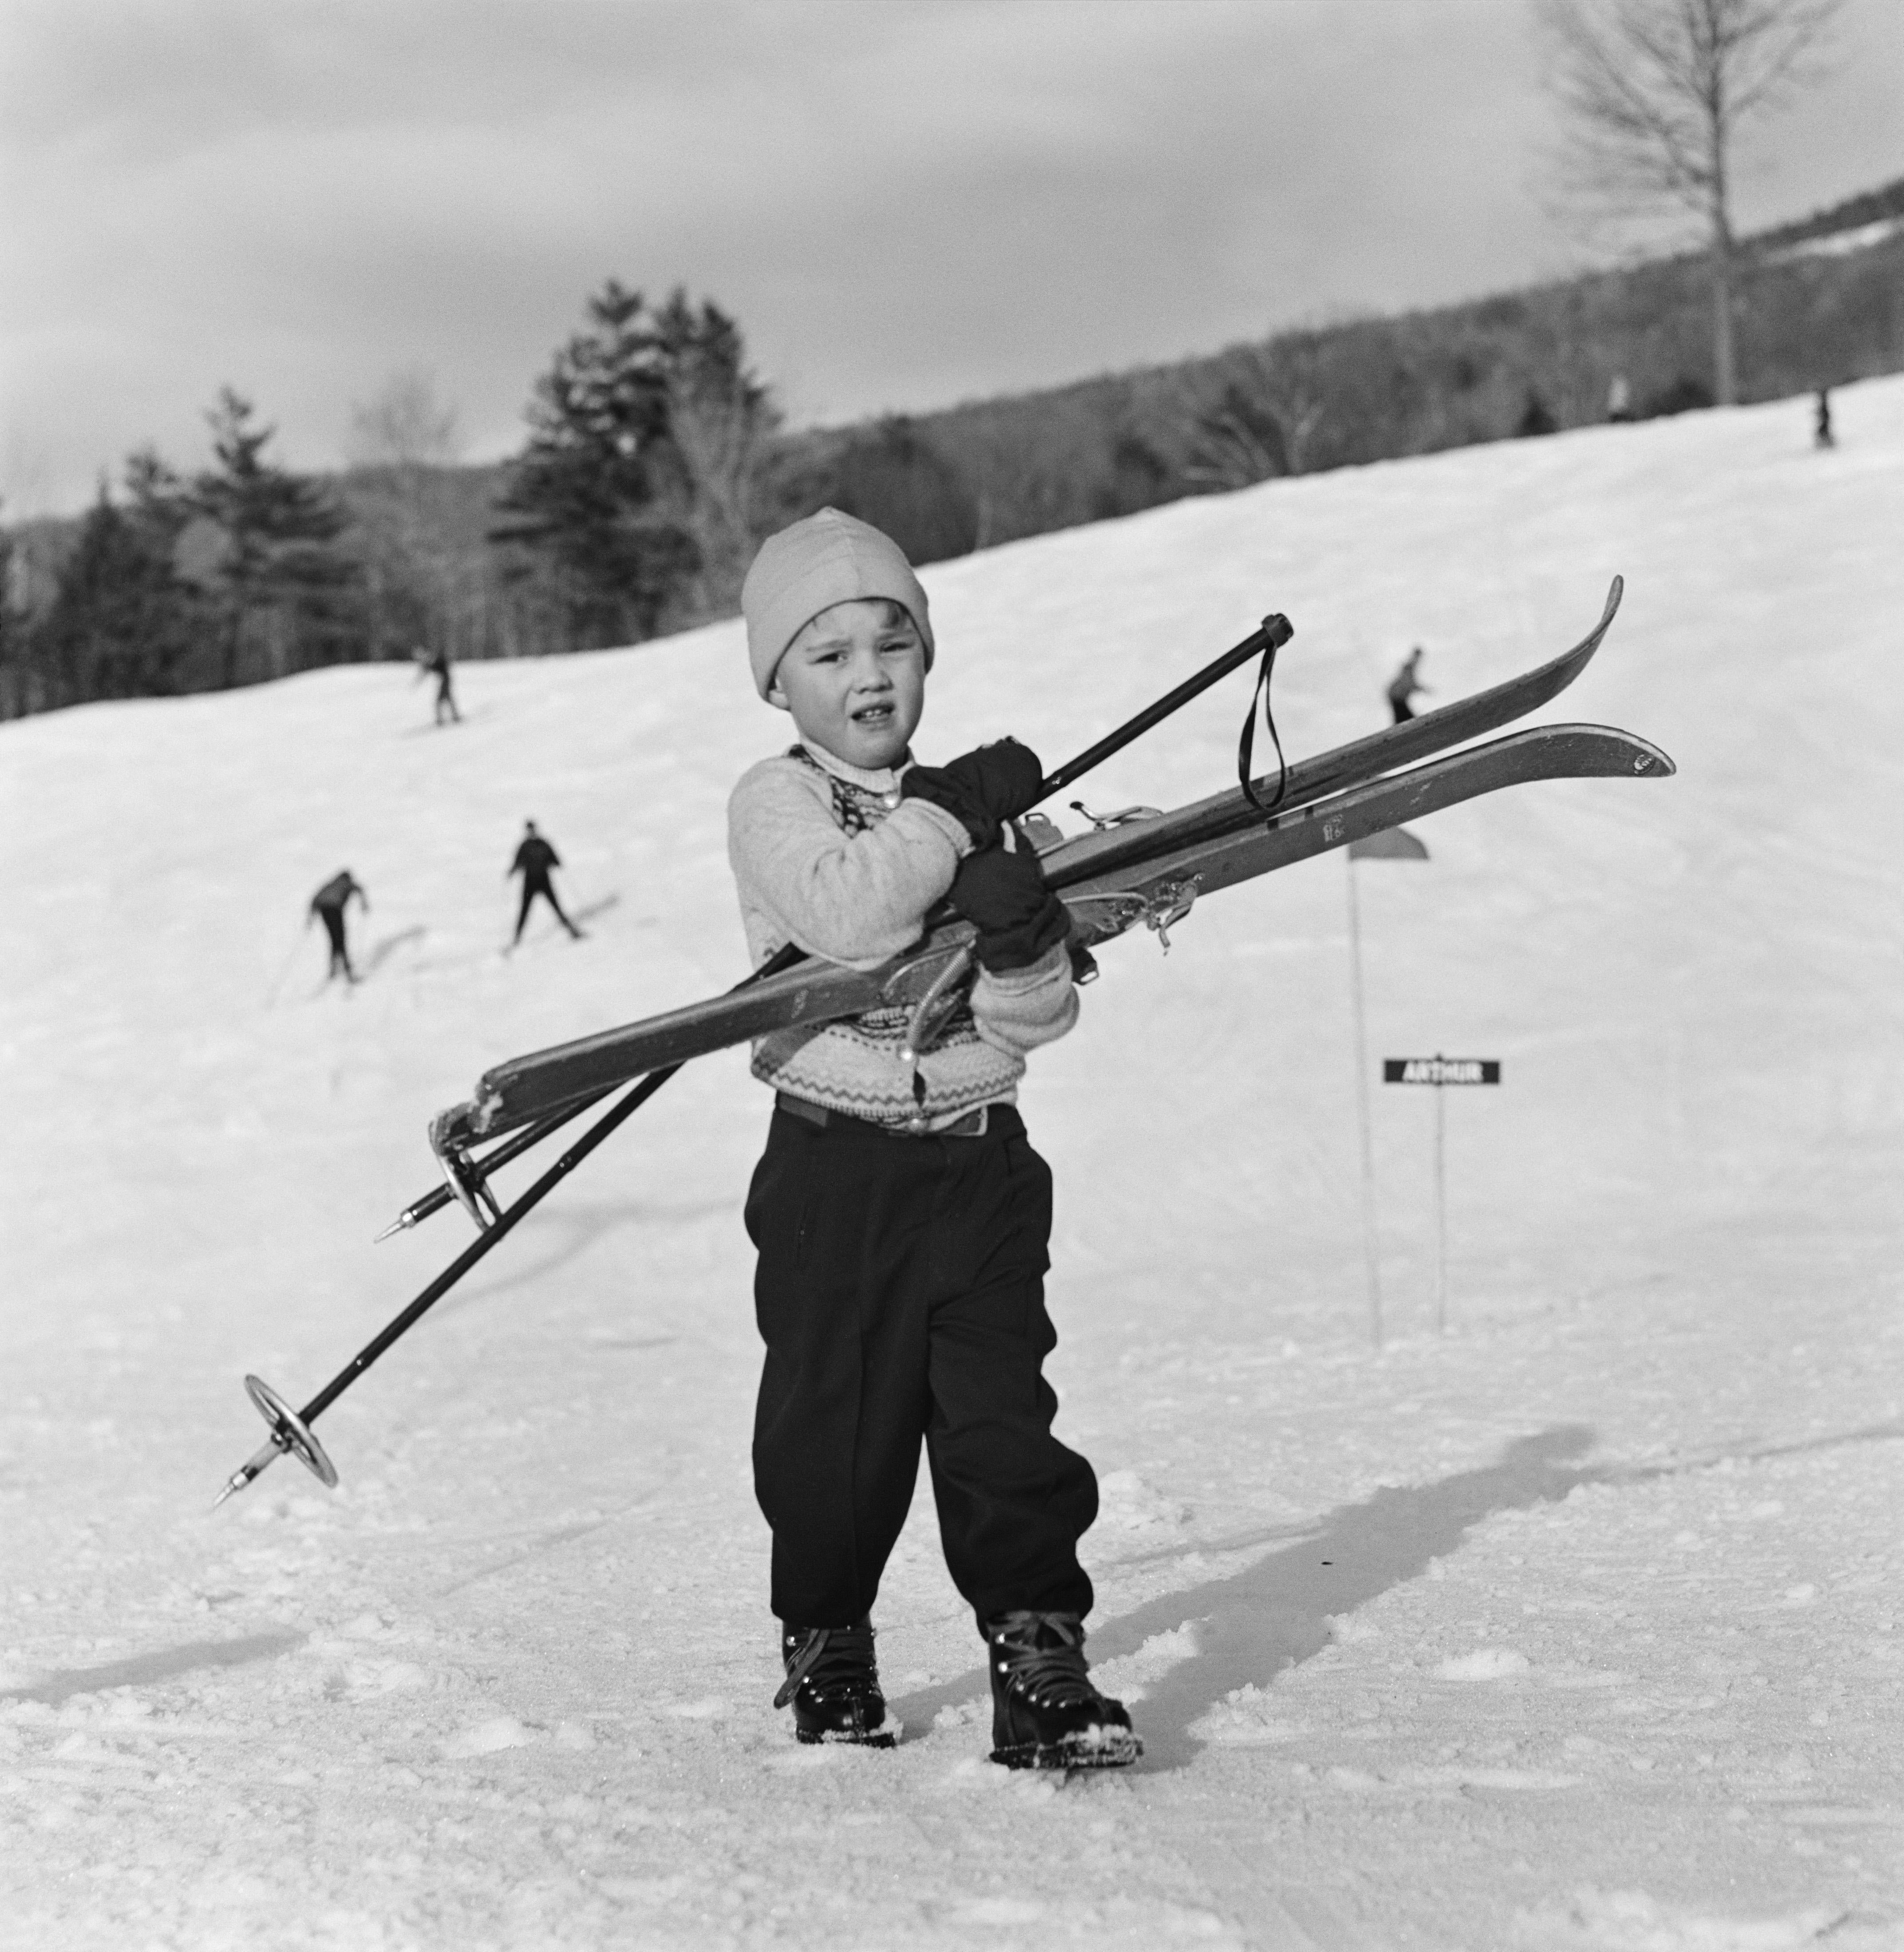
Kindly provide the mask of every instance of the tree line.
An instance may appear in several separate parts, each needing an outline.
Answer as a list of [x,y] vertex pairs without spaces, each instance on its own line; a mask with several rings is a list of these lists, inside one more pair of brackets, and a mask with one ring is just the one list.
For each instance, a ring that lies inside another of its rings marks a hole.
[[412,380],[358,414],[371,458],[328,481],[295,473],[273,458],[274,433],[249,399],[227,386],[208,413],[209,460],[186,473],[149,448],[131,455],[39,577],[24,576],[16,537],[0,546],[0,715],[87,701],[230,687],[334,663],[407,656],[420,648],[471,655],[580,649],[636,640],[731,609],[758,531],[763,455],[778,422],[765,386],[749,368],[739,329],[717,305],[677,292],[657,306],[611,280],[588,302],[586,321],[535,384],[523,452],[475,488],[440,458],[446,418]]
[[[0,530],[0,717],[86,701],[230,687],[330,663],[405,658],[421,647],[459,657],[533,655],[627,643],[733,612],[750,553],[762,534],[827,502],[879,524],[918,562],[1262,480],[1599,421],[1615,374],[1627,381],[1634,418],[1710,404],[1715,396],[1709,264],[1687,256],[1433,311],[1293,332],[1204,358],[911,418],[891,416],[844,429],[786,430],[733,318],[678,289],[657,305],[611,279],[533,387],[522,452],[488,468],[454,465],[451,414],[414,375],[361,412],[355,465],[320,480],[274,459],[274,432],[249,399],[227,388],[208,413],[208,457],[191,473],[142,449],[58,536]],[[1904,365],[1904,233],[1848,252],[1809,248],[1831,230],[1815,221],[1728,249],[1729,356],[1739,396],[1768,399]],[[1904,217],[1904,180],[1846,207],[1862,224]]]

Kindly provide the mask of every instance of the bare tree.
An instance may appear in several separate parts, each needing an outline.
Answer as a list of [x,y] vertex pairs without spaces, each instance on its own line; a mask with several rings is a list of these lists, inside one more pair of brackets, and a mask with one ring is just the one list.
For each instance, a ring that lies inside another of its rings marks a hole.
[[458,413],[455,406],[438,400],[433,375],[412,369],[393,374],[370,401],[353,406],[351,458],[359,465],[409,468],[454,462],[461,449]]
[[414,368],[392,374],[370,400],[353,405],[348,456],[362,474],[355,493],[368,515],[362,538],[373,655],[409,653],[420,638],[446,649],[456,643],[458,617],[474,607],[479,618],[486,593],[482,580],[452,561],[432,507],[435,472],[455,462],[462,446],[458,408],[437,396],[433,375]]
[[1271,478],[1304,471],[1309,439],[1325,414],[1326,405],[1321,381],[1309,349],[1291,340],[1236,349],[1224,356],[1224,383],[1215,403],[1201,405],[1194,413],[1194,440],[1183,470],[1184,478],[1211,491],[1231,490]]
[[1624,215],[1678,205],[1696,212],[1708,232],[1713,305],[1715,399],[1730,405],[1737,396],[1732,325],[1735,246],[1730,215],[1734,146],[1741,124],[1783,105],[1815,71],[1812,61],[1841,0],[1540,0],[1539,11],[1552,55],[1547,83],[1566,117],[1569,141],[1563,160],[1568,190],[1581,200]]
[[697,618],[731,614],[758,538],[756,500],[768,444],[778,427],[780,416],[767,387],[746,364],[744,342],[738,325],[709,301],[704,301],[697,311],[678,288],[656,316],[656,330],[665,361],[667,442],[678,470],[674,489],[686,527],[694,540],[699,562],[688,608]]

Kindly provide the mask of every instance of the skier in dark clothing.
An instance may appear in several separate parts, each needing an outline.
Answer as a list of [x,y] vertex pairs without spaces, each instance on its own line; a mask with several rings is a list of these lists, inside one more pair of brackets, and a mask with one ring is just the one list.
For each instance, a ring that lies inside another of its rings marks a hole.
[[1815,427],[1815,445],[1820,449],[1831,448],[1835,445],[1828,387],[1818,389],[1816,398],[1816,414]]
[[341,871],[320,888],[311,899],[305,925],[307,931],[313,918],[322,920],[330,942],[330,965],[326,982],[341,972],[352,985],[358,980],[349,960],[345,936],[345,910],[352,895],[360,900],[366,913],[370,911],[367,893],[347,868]]
[[1387,687],[1386,695],[1393,715],[1393,722],[1398,724],[1415,718],[1412,701],[1415,695],[1427,693],[1430,688],[1420,682],[1416,673],[1424,652],[1421,646],[1414,647]]
[[517,849],[505,879],[518,873],[523,876],[521,901],[511,947],[519,944],[533,901],[538,894],[545,898],[571,938],[581,940],[583,935],[563,911],[550,879],[551,871],[561,864],[554,847],[539,834],[533,820],[526,822],[524,837]]
[[461,716],[452,693],[450,659],[446,652],[440,649],[431,653],[420,646],[411,653],[419,668],[419,676],[433,675],[438,681],[438,689],[434,705],[435,722],[440,726],[444,721],[446,712],[451,721],[460,723]]

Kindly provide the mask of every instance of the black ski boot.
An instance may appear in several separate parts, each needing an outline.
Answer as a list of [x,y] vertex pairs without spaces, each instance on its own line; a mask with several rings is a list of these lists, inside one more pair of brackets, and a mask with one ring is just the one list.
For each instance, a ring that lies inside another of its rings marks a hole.
[[895,1732],[885,1726],[886,1704],[878,1681],[870,1616],[847,1627],[808,1628],[783,1625],[782,1652],[787,1678],[774,1700],[776,1710],[793,1704],[796,1738],[803,1744],[830,1742],[879,1747],[893,1747]]
[[1129,1766],[1143,1752],[1122,1703],[1101,1694],[1090,1679],[1083,1652],[1084,1629],[1077,1613],[1018,1611],[999,1616],[986,1623],[994,1713],[993,1761],[1014,1769],[1109,1768]]

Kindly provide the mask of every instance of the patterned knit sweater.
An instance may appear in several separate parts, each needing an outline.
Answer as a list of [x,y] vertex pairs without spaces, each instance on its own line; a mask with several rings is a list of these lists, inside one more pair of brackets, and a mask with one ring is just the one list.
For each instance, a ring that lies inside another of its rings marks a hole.
[[[798,746],[752,767],[738,783],[729,805],[729,845],[750,953],[757,967],[790,940],[809,953],[859,968],[875,968],[920,939],[924,915],[946,894],[971,839],[958,819],[924,799],[902,799],[899,785],[905,768],[868,772],[819,749]],[[903,1127],[923,1115],[932,1127],[950,1123],[978,1105],[1013,1102],[1028,1050],[1063,1035],[1076,1020],[1078,1004],[1062,944],[1027,969],[996,976],[981,971],[969,996],[946,1018],[917,1068],[923,1099],[900,1053],[909,1012],[880,1007],[852,1020],[774,1033],[755,1041],[754,1075],[806,1101],[877,1123]]]

